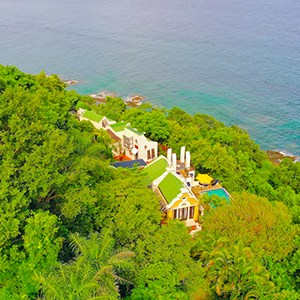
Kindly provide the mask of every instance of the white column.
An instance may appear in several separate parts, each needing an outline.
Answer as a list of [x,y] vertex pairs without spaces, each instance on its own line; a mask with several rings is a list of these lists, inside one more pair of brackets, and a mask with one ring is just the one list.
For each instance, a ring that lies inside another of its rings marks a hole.
[[172,148],[169,148],[167,151],[167,159],[170,166],[172,165]]
[[186,168],[190,168],[190,153],[188,150],[186,153]]
[[183,163],[184,163],[185,155],[185,146],[183,146],[181,147],[180,156],[180,162]]
[[190,174],[192,179],[191,182],[193,185],[195,178],[195,171],[191,171]]
[[176,171],[176,167],[177,163],[176,153],[173,153],[172,156],[172,166],[174,170],[175,171]]

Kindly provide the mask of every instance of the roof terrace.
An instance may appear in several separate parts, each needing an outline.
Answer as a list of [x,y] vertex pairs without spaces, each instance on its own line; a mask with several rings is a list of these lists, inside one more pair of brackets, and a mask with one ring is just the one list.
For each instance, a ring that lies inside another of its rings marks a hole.
[[99,115],[94,111],[85,111],[82,115],[82,117],[86,118],[90,120],[98,123],[102,120],[104,116]]

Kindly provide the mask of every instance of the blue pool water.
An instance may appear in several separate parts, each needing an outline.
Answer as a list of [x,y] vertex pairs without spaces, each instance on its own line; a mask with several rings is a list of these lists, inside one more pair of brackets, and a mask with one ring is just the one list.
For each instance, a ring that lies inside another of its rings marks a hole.
[[210,190],[205,192],[202,192],[202,194],[208,194],[209,196],[214,195],[216,195],[220,197],[225,197],[228,202],[230,198],[230,196],[227,191],[223,188],[219,188],[219,189]]

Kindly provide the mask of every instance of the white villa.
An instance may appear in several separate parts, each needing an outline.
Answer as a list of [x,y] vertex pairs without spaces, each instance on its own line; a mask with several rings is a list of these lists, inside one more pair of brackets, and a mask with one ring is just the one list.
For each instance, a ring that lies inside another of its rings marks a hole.
[[130,123],[123,122],[119,123],[104,116],[99,115],[93,111],[88,111],[80,108],[78,111],[79,120],[81,121],[84,120],[92,122],[95,128],[100,129],[105,129],[115,142],[115,145],[117,149],[115,152],[116,155],[123,153],[129,158],[133,160],[138,159],[142,159],[147,162],[149,162],[157,158],[157,153],[158,143],[146,138],[142,132],[138,132],[137,130],[130,127]]
[[124,122],[120,123],[117,123],[110,126],[110,130],[121,139],[122,143],[121,147],[120,152],[124,151],[126,156],[132,159],[142,159],[145,161],[151,161],[157,158],[157,150],[158,146],[157,142],[152,141],[146,138],[142,132],[139,132],[128,125],[131,125]]
[[108,126],[117,122],[104,116],[99,115],[94,111],[88,111],[84,109],[80,108],[77,113],[79,117],[79,120],[82,121],[84,120],[89,121],[93,124],[95,128],[99,129],[104,128],[102,129],[107,129]]

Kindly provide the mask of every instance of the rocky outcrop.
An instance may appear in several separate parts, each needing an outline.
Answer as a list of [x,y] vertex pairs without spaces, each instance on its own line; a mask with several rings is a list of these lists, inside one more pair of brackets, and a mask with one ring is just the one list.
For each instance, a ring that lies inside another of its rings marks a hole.
[[298,157],[294,156],[287,155],[281,152],[277,151],[266,151],[267,154],[270,161],[272,161],[274,165],[279,165],[279,164],[282,160],[282,159],[286,157],[290,158],[294,162],[298,161]]
[[62,80],[64,83],[68,85],[68,86],[73,85],[79,84],[79,81],[73,80]]
[[107,91],[103,91],[97,94],[93,94],[89,95],[94,99],[99,102],[104,103],[106,102],[106,97],[118,97],[120,96],[116,93]]
[[136,94],[132,94],[126,98],[125,103],[129,106],[133,107],[137,107],[141,105],[142,103],[146,98],[146,97]]

